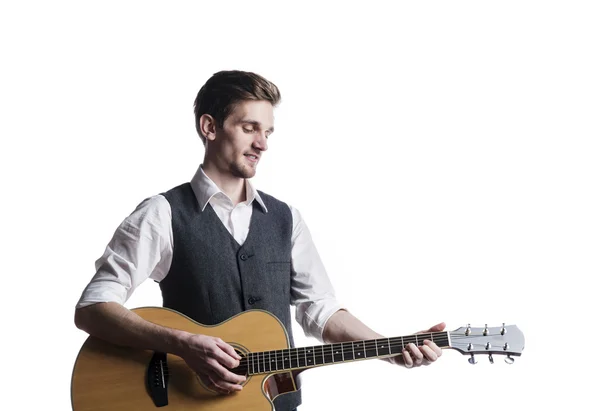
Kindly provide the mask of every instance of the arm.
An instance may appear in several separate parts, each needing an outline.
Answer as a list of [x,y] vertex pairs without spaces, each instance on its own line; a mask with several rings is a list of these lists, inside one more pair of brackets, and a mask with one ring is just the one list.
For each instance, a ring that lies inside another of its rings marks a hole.
[[104,302],[76,309],[75,314],[75,326],[91,335],[117,345],[170,353],[183,357],[187,345],[186,340],[190,338],[191,334],[181,331],[160,326],[147,321],[128,309],[115,302]]
[[[327,343],[383,338],[381,334],[375,332],[342,307],[337,300],[331,283],[311,237],[310,232],[297,209],[291,208],[293,219],[292,248],[292,303],[297,306],[296,319],[307,334]],[[386,359],[390,362],[404,365],[409,368],[413,366],[422,364],[424,358],[431,362],[435,361],[442,353],[441,349],[433,342],[426,340],[423,346],[418,347],[413,343],[409,343],[400,355]],[[444,330],[445,325],[441,323],[431,328],[428,332]]]
[[170,206],[164,197],[156,196],[142,202],[131,215],[126,218],[117,229],[104,254],[96,263],[97,271],[92,280],[85,289],[75,310],[75,323],[77,327],[96,337],[114,344],[171,353],[182,357],[208,386],[221,393],[242,390],[239,384],[246,379],[236,375],[227,369],[238,367],[240,358],[232,347],[217,338],[194,334],[157,325],[147,321],[123,306],[136,287],[149,277],[157,281],[162,280],[168,272],[172,256],[172,238]]
[[77,327],[90,334],[114,344],[136,348],[171,353],[183,358],[190,367],[195,370],[205,383],[217,391],[225,394],[242,389],[241,384],[246,378],[235,374],[228,369],[237,367],[241,358],[230,345],[226,343],[219,338],[196,334],[160,326],[143,319],[133,312],[115,302],[105,302],[80,308],[75,310],[75,323]]

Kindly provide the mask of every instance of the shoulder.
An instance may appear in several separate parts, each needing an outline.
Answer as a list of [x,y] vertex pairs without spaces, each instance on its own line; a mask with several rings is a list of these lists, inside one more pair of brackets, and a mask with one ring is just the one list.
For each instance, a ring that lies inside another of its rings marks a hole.
[[157,194],[146,198],[140,202],[130,214],[126,218],[123,223],[126,226],[138,228],[147,224],[154,225],[161,225],[167,222],[171,219],[171,208],[169,203],[162,194]]

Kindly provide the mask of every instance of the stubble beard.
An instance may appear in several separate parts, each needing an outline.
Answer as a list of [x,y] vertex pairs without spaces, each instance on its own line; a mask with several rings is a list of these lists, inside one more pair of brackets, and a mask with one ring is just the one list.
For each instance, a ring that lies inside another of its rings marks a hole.
[[231,164],[230,170],[232,174],[237,177],[246,179],[254,177],[256,173],[256,167],[252,167],[246,164],[239,162],[235,162]]

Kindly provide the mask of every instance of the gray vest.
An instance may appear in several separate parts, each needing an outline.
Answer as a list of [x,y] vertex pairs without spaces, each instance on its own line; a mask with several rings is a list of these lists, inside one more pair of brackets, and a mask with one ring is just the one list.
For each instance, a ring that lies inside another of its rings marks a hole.
[[[267,208],[267,214],[255,200],[248,235],[243,245],[239,245],[220,220],[209,203],[202,212],[189,182],[162,193],[170,204],[172,213],[173,245],[173,259],[168,275],[160,283],[164,307],[174,309],[202,324],[213,325],[222,322],[247,309],[261,309],[271,312],[284,324],[293,348],[290,307],[291,251],[292,219],[291,211],[286,204],[263,192],[259,192]],[[278,397],[275,402],[277,411],[290,411],[301,403],[300,392]]]

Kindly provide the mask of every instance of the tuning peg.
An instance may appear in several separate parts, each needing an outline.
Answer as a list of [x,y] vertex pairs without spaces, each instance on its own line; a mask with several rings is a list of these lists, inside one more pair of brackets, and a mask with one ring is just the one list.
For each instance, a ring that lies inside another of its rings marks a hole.
[[467,326],[467,328],[465,332],[465,335],[468,336],[471,334],[471,329],[470,322]]
[[513,364],[514,362],[514,358],[511,357],[510,354],[507,354],[507,358],[506,356],[505,361],[508,364]]
[[477,364],[477,360],[475,359],[474,354],[471,354],[471,356],[468,361],[471,365]]
[[501,334],[501,335],[505,335],[506,332],[505,323],[502,323]]
[[486,336],[489,334],[489,330],[488,329],[487,324],[485,324],[485,328],[483,332],[483,335]]
[[490,364],[494,364],[494,361],[491,353],[490,352],[488,359],[489,357],[489,360]]

